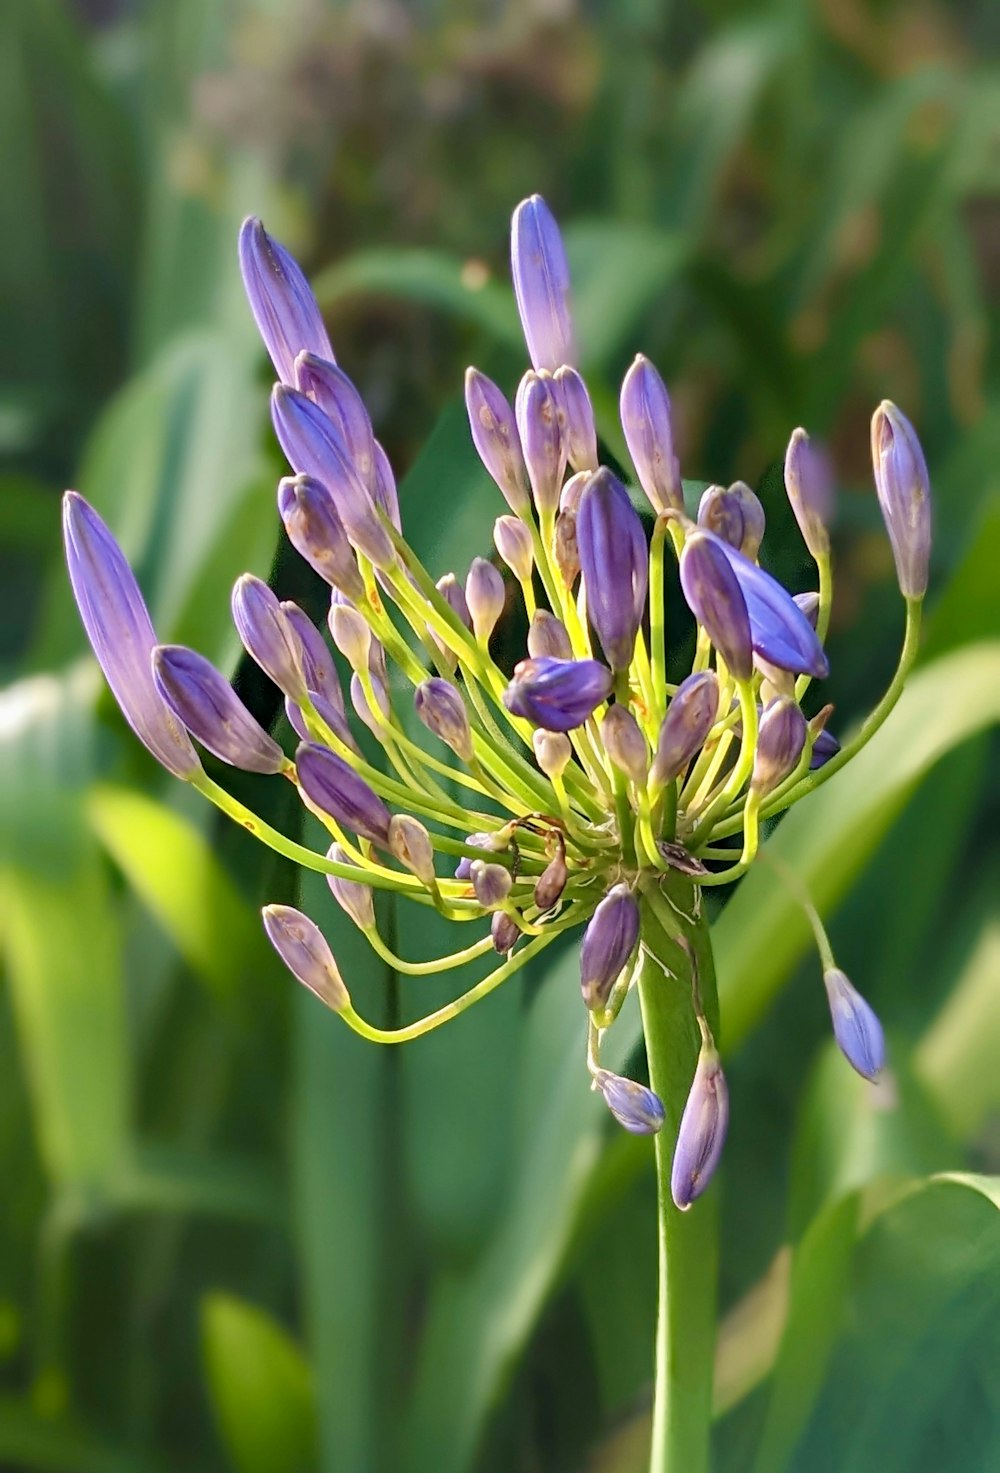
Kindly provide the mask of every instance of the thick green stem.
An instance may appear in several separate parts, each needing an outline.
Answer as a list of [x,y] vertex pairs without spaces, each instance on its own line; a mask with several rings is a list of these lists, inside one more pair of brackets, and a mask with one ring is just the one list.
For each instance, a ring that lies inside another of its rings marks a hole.
[[655,1393],[650,1473],[708,1473],[716,1306],[717,1246],[717,1195],[711,1189],[685,1213],[675,1208],[670,1189],[671,1164],[677,1131],[697,1062],[700,1038],[693,1002],[695,978],[712,1031],[718,1037],[717,992],[707,920],[701,912],[699,893],[687,878],[674,872],[646,884],[642,899],[642,955],[638,984],[651,1084],[664,1104],[666,1120],[655,1141],[659,1234],[659,1293]]

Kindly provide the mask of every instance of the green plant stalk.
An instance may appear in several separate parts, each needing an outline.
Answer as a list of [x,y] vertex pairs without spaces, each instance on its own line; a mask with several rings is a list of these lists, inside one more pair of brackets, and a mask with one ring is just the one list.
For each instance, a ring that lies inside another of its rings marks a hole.
[[711,1189],[685,1213],[675,1208],[670,1189],[671,1164],[678,1127],[696,1067],[700,1037],[692,1001],[696,982],[712,1031],[718,1038],[718,1002],[708,923],[701,909],[699,892],[688,878],[673,872],[645,884],[642,897],[642,943],[638,987],[651,1084],[663,1103],[666,1121],[654,1140],[657,1182],[659,1283],[654,1412],[649,1473],[708,1473],[715,1332],[718,1222],[716,1192]]

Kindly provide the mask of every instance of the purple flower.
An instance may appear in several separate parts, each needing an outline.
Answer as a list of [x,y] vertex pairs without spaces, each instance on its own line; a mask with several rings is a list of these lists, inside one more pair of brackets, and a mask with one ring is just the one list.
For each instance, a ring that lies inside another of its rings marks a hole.
[[865,1078],[874,1081],[883,1069],[885,1061],[885,1047],[882,1026],[873,1010],[840,969],[832,967],[823,972],[836,1042],[851,1066]]
[[457,688],[441,677],[431,677],[415,689],[414,698],[416,714],[427,729],[448,745],[463,762],[469,763],[473,757],[472,735],[464,702]]
[[350,1005],[349,995],[329,946],[319,929],[311,919],[292,907],[281,905],[270,905],[263,908],[262,917],[268,938],[291,973],[333,1010],[340,1011]]
[[680,561],[680,580],[686,602],[737,680],[749,680],[753,670],[751,625],[747,606],[734,570],[724,550],[727,544],[707,531],[698,531],[687,536]]
[[562,438],[558,403],[552,381],[529,371],[522,380],[517,393],[515,407],[516,420],[535,506],[540,515],[548,516],[556,511],[566,463],[566,454]]
[[657,1133],[663,1125],[665,1114],[662,1102],[651,1089],[625,1077],[600,1069],[595,1072],[594,1080],[613,1116],[624,1129],[633,1134],[646,1135]]
[[638,903],[628,886],[622,883],[613,887],[598,905],[585,930],[580,956],[581,989],[586,1006],[591,1009],[604,1007],[612,987],[634,951],[639,939],[640,915]]
[[563,444],[570,464],[575,471],[595,471],[598,465],[598,450],[593,408],[584,380],[575,368],[564,365],[555,373],[553,382],[561,421]]
[[575,364],[575,350],[569,304],[570,281],[568,265],[559,229],[548,207],[538,194],[521,202],[514,213],[511,234],[511,259],[513,283],[518,310],[531,361],[535,369],[553,372],[564,364]]
[[268,774],[279,773],[285,764],[284,753],[246,708],[223,675],[202,655],[182,645],[157,646],[152,655],[152,666],[157,689],[178,718],[201,743],[223,761],[244,770]]
[[255,321],[280,379],[288,385],[294,384],[294,361],[299,351],[308,350],[331,361],[334,356],[317,303],[304,275],[293,257],[267,233],[259,219],[250,217],[244,221],[239,238],[239,260],[245,288]]
[[278,508],[289,540],[302,557],[331,585],[353,602],[360,602],[365,596],[364,585],[354,550],[337,510],[332,494],[323,483],[313,477],[299,475],[281,479],[278,489]]
[[804,429],[798,427],[792,434],[786,454],[784,472],[786,493],[807,548],[815,561],[828,555],[830,545],[827,527],[832,510],[833,496],[832,470],[827,455],[813,444]]
[[300,702],[306,690],[300,644],[293,628],[273,591],[260,579],[250,574],[243,574],[234,585],[232,597],[232,614],[237,631],[246,650],[260,667],[281,690],[294,701]]
[[894,555],[900,589],[906,598],[920,598],[926,593],[931,540],[931,508],[929,475],[923,452],[915,430],[901,410],[889,401],[883,401],[873,416],[871,430],[872,456],[877,494]]
[[68,570],[73,592],[87,636],[106,679],[129,725],[153,756],[172,774],[187,780],[200,770],[200,763],[190,739],[156,687],[150,661],[157,638],[135,577],[122,551],[100,516],[77,492],[67,490],[63,502],[63,529]]
[[610,671],[595,660],[569,660],[541,657],[520,662],[515,668],[514,677],[503,694],[504,705],[513,713],[548,731],[567,732],[583,724],[593,712],[610,694],[613,682]]
[[671,1193],[677,1207],[685,1211],[707,1187],[718,1164],[726,1137],[729,1115],[728,1091],[718,1054],[714,1047],[707,1043],[702,1045],[694,1078],[682,1116],[673,1158],[671,1178]]
[[661,726],[650,774],[651,785],[658,790],[677,778],[703,745],[717,717],[719,698],[718,678],[713,670],[691,674],[680,684],[671,701]]
[[303,673],[308,690],[320,693],[344,716],[345,710],[343,695],[335,666],[322,634],[306,613],[293,601],[282,601],[280,606],[299,641]]
[[609,470],[603,467],[590,478],[582,493],[576,519],[576,535],[586,594],[588,616],[613,671],[628,669],[645,607],[648,579],[648,552],[642,525],[623,486]]
[[662,379],[649,359],[639,354],[623,380],[620,401],[620,417],[625,438],[640,484],[655,511],[659,514],[670,508],[683,511],[683,490],[678,462],[674,448],[670,400]]
[[302,743],[296,752],[296,767],[300,786],[311,802],[345,828],[383,847],[387,845],[390,814],[385,804],[350,764],[329,750],[311,743]]
[[795,700],[782,696],[771,701],[764,709],[760,722],[751,783],[751,788],[762,797],[771,792],[796,766],[804,748],[807,735],[807,723]]
[[477,369],[469,367],[465,374],[465,399],[473,441],[481,460],[513,511],[520,516],[530,511],[530,504],[526,482],[526,471],[514,412],[500,388]]
[[361,395],[347,374],[336,364],[310,353],[302,353],[295,360],[295,387],[309,398],[330,420],[341,440],[366,490],[374,497],[376,482],[375,445],[372,424]]
[[[374,899],[371,887],[360,882],[329,874],[327,880],[332,894],[344,911],[362,931],[372,930],[375,926]],[[342,864],[351,864],[350,858],[339,844],[333,843],[328,852],[328,858]]]

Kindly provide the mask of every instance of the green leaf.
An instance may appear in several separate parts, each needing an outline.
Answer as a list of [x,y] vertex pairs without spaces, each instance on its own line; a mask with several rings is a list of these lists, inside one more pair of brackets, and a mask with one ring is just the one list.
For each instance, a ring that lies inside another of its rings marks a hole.
[[1000,970],[1000,920],[988,914],[976,944],[955,979],[947,1000],[917,1049],[914,1062],[918,1074],[932,1094],[948,1125],[963,1138],[971,1138],[1000,1105],[1000,1075],[995,1064],[1000,1054],[1000,1011],[997,1007],[996,989]]
[[212,1293],[203,1300],[201,1311],[202,1349],[206,1376],[218,1429],[234,1468],[242,1473],[305,1473],[315,1464],[316,1424],[312,1372],[302,1353],[287,1331],[262,1310],[228,1294]]
[[564,231],[572,278],[574,326],[585,365],[607,367],[624,347],[632,345],[634,330],[686,263],[688,247],[681,234],[625,222],[588,221],[572,224]]

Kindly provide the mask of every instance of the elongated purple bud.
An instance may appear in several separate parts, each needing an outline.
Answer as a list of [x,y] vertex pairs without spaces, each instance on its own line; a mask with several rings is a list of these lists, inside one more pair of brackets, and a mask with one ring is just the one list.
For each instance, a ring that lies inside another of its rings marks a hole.
[[595,660],[565,660],[544,657],[520,662],[515,668],[514,677],[502,696],[505,706],[513,713],[548,731],[565,732],[582,725],[611,692],[613,679],[609,670]]
[[284,753],[246,708],[223,675],[205,657],[183,646],[158,646],[152,653],[152,667],[157,688],[178,719],[198,741],[221,760],[243,770],[268,774],[278,773],[286,765]]
[[371,630],[366,620],[356,609],[341,603],[333,603],[329,611],[328,624],[335,645],[354,671],[368,670],[372,641]]
[[463,587],[453,573],[449,573],[442,576],[437,582],[436,586],[438,591],[461,623],[468,629],[472,629],[472,618]]
[[555,373],[553,382],[560,414],[563,442],[569,463],[575,471],[595,471],[598,465],[598,449],[593,407],[583,378],[575,368],[564,365]]
[[719,692],[718,679],[714,671],[702,671],[688,676],[679,686],[671,701],[660,728],[656,750],[650,771],[650,785],[657,792],[679,776],[703,746],[718,714]]
[[729,1115],[728,1090],[717,1050],[709,1043],[703,1043],[694,1078],[680,1123],[671,1171],[671,1193],[676,1206],[685,1211],[707,1187],[717,1167],[726,1137]]
[[620,399],[620,417],[627,446],[641,486],[657,514],[671,508],[682,511],[684,506],[680,469],[674,447],[670,400],[665,384],[652,363],[642,355],[637,355],[623,382]]
[[334,1011],[341,1011],[350,1005],[350,997],[326,939],[313,921],[295,908],[282,905],[270,905],[263,908],[262,916],[268,939],[292,975]]
[[[363,932],[375,928],[374,898],[371,887],[359,881],[350,880],[330,874],[327,879],[332,894],[344,911]],[[329,849],[327,857],[336,862],[347,865],[352,863],[351,858],[339,844],[334,843]]]
[[786,493],[804,542],[813,559],[818,561],[828,555],[830,546],[828,526],[833,506],[833,476],[828,456],[812,442],[803,428],[793,430],[785,457],[784,478]]
[[343,715],[346,715],[343,696],[335,666],[322,634],[306,613],[293,601],[282,601],[280,605],[299,642],[303,672],[308,690],[320,694]]
[[594,474],[583,489],[576,518],[576,534],[586,595],[588,616],[613,671],[628,669],[645,608],[648,580],[648,551],[642,525],[623,486],[606,467]]
[[742,554],[752,562],[756,560],[766,529],[766,518],[762,503],[756,494],[746,482],[737,481],[728,488],[728,494],[739,504],[743,519],[743,536],[739,549]]
[[470,867],[470,878],[479,904],[486,910],[494,911],[506,901],[512,887],[512,876],[504,866],[482,860],[473,860]]
[[534,558],[532,539],[529,528],[518,517],[507,515],[497,518],[494,528],[494,541],[498,552],[519,582],[527,582],[532,576]]
[[559,229],[548,207],[538,194],[519,203],[512,220],[511,241],[512,277],[517,306],[530,358],[535,369],[553,372],[564,364],[575,364],[576,356],[569,301],[570,287],[569,269]]
[[735,677],[740,680],[750,679],[753,667],[753,651],[750,619],[746,602],[730,562],[722,550],[721,541],[704,532],[695,532],[688,536],[680,560],[681,585],[688,605]]
[[474,754],[471,730],[464,702],[458,690],[442,677],[431,677],[415,689],[414,703],[417,716],[428,729],[454,751],[463,762],[470,763]]
[[325,485],[314,477],[297,476],[283,478],[278,485],[278,509],[288,537],[298,553],[331,585],[356,602],[364,598],[365,592],[354,549],[348,537],[331,494]]
[[[473,833],[466,836],[464,840],[465,845],[483,850],[496,852],[496,835],[489,833]],[[471,866],[474,861],[470,856],[462,856],[454,872],[455,879],[465,882],[471,881]]]
[[626,884],[622,883],[613,887],[598,905],[585,930],[580,953],[581,990],[588,1009],[602,1008],[606,1003],[614,982],[628,962],[639,940],[640,916],[638,903]]
[[374,497],[376,484],[375,443],[371,421],[361,395],[347,374],[334,363],[307,352],[299,355],[295,362],[295,387],[313,401],[332,423],[344,446],[364,487]]
[[396,814],[390,819],[388,830],[388,849],[397,859],[426,886],[431,886],[435,883],[434,853],[428,830],[418,819],[406,814]]
[[493,915],[491,923],[491,937],[495,950],[502,955],[506,955],[510,953],[521,936],[521,932],[517,924],[507,912],[497,910]]
[[527,637],[527,646],[530,657],[535,658],[549,657],[567,660],[572,659],[572,646],[567,630],[561,620],[545,609],[536,609],[530,624]]
[[762,796],[768,795],[796,767],[804,748],[807,734],[806,720],[794,699],[780,696],[765,706],[760,722],[751,783],[752,790]]
[[549,910],[559,901],[564,891],[569,876],[564,852],[561,847],[549,862],[536,881],[533,893],[533,898],[536,905],[542,913]]
[[900,590],[908,598],[922,598],[927,588],[932,529],[932,519],[929,476],[925,458],[914,427],[898,407],[886,399],[877,409],[872,419],[871,438],[875,484],[883,517],[893,550]]
[[839,968],[829,968],[824,973],[824,983],[826,987],[835,1039],[844,1056],[856,1071],[866,1079],[874,1081],[882,1071],[885,1061],[885,1047],[882,1027],[874,1011]]
[[294,383],[294,360],[300,351],[307,350],[332,361],[334,354],[315,298],[301,269],[289,252],[267,233],[259,219],[250,216],[242,225],[239,238],[239,259],[244,285],[252,313],[280,380],[290,385]]
[[[309,690],[307,693],[321,721],[356,755],[360,755],[360,750],[348,723],[345,711],[319,691]],[[315,739],[309,729],[301,706],[286,696],[285,701],[285,711],[290,724],[300,740],[308,742]]]
[[528,515],[530,508],[526,470],[515,416],[510,404],[498,386],[478,370],[470,367],[465,374],[465,400],[474,445],[486,469],[497,485],[511,509],[519,516]]
[[649,753],[645,738],[634,716],[624,705],[616,704],[609,708],[601,723],[601,735],[605,750],[614,765],[633,782],[640,786],[645,783],[649,764]]
[[572,746],[568,737],[561,733],[539,729],[532,734],[532,745],[539,768],[550,779],[559,778],[572,758]]
[[327,749],[311,743],[302,743],[295,754],[299,785],[311,802],[345,828],[386,848],[390,813],[384,802],[346,761]]
[[540,515],[551,515],[556,511],[566,463],[566,455],[560,427],[558,403],[551,381],[529,371],[523,378],[518,390],[515,407],[516,419],[535,506]]
[[466,579],[465,597],[477,641],[486,646],[503,610],[505,602],[505,589],[502,575],[493,564],[485,559],[477,557],[473,561]]
[[234,623],[245,649],[260,667],[279,688],[295,702],[301,702],[306,690],[300,643],[276,595],[263,581],[251,574],[242,574],[234,586],[231,604]]
[[178,778],[189,779],[202,768],[188,735],[156,687],[150,661],[157,639],[146,605],[125,555],[98,513],[75,491],[67,491],[63,499],[63,530],[67,565],[72,589],[88,639],[109,686],[131,729],[161,765]]
[[395,554],[388,534],[378,519],[373,500],[359,476],[349,452],[331,420],[305,395],[284,385],[276,385],[272,395],[272,419],[279,442],[295,473],[313,477],[325,485],[333,498],[338,515],[353,546],[381,569],[392,567]]
[[611,1113],[620,1125],[631,1134],[648,1135],[657,1133],[663,1125],[665,1113],[661,1100],[651,1089],[625,1077],[600,1069],[595,1072],[594,1080]]

